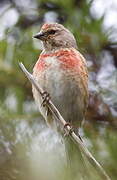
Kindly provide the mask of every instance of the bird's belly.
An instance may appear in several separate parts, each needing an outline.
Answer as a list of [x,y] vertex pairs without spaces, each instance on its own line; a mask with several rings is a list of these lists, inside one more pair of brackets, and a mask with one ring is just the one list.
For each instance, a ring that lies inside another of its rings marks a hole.
[[[46,70],[39,73],[37,74],[39,75],[34,75],[36,79],[39,83],[43,90],[48,92],[50,95],[51,99],[55,106],[56,106],[63,117],[67,122],[71,122],[73,126],[79,126],[79,125],[83,119],[83,110],[84,106],[80,89],[79,90],[78,82],[76,82],[74,75],[58,67],[49,67],[51,68],[47,68]],[[33,93],[35,98],[40,108],[42,101],[39,97],[37,98],[38,95],[36,90],[33,90]],[[40,110],[43,115],[44,113],[42,109],[41,108]]]

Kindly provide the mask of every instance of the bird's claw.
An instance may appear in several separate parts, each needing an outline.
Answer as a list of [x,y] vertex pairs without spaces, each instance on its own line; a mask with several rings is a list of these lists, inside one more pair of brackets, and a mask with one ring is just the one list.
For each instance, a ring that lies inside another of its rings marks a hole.
[[43,106],[43,107],[49,102],[50,98],[50,96],[48,92],[44,91],[42,94],[42,100],[43,98],[41,106]]
[[[73,125],[72,127],[70,123],[66,123],[64,126],[64,129],[68,126],[71,128],[67,131],[65,131],[64,136],[65,137],[72,133],[74,130]],[[82,142],[83,142],[83,140],[78,132],[77,135]]]
[[72,133],[73,132],[73,128],[70,123],[66,123],[64,126],[64,129],[66,129],[68,125],[70,127],[69,131],[68,128],[66,132],[65,130],[64,137],[65,137]]

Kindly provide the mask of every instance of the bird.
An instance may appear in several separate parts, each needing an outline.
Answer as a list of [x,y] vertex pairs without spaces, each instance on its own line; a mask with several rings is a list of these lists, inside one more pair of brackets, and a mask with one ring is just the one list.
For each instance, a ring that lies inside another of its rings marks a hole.
[[[33,78],[37,81],[44,91],[49,93],[51,100],[65,120],[65,121],[71,125],[76,133],[78,132],[78,128],[82,126],[81,125],[84,119],[86,110],[88,105],[88,73],[86,61],[82,54],[79,52],[77,44],[74,35],[66,28],[62,24],[54,23],[45,23],[41,28],[40,32],[33,36],[35,38],[42,41],[43,45],[43,50],[40,55],[38,60],[35,65],[33,69]],[[44,118],[49,127],[57,126],[56,120],[53,118],[51,113],[47,113],[47,109],[41,105],[44,102],[33,85],[32,90],[35,101],[37,103],[40,112]],[[71,140],[67,140],[70,147]]]

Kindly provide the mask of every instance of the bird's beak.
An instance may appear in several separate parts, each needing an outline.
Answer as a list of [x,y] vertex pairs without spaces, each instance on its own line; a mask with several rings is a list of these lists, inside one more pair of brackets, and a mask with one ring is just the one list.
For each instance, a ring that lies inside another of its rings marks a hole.
[[41,32],[37,33],[37,34],[32,37],[34,38],[38,38],[36,39],[44,40],[44,33],[42,32]]

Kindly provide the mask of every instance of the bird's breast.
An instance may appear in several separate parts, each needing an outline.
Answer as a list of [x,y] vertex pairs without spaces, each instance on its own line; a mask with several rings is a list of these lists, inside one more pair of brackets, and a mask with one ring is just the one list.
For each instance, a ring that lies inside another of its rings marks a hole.
[[81,54],[77,51],[75,49],[71,48],[72,49],[61,49],[61,50],[49,53],[42,53],[39,58],[39,59],[35,65],[33,74],[42,87],[43,88],[56,95],[56,91],[58,96],[59,94],[63,93],[63,94],[70,90],[71,89],[75,88],[79,93],[79,91],[81,92],[85,95],[84,96],[88,94],[87,91],[88,77],[86,65],[85,60]]
[[44,53],[46,54],[42,53],[39,58],[39,59],[36,64],[35,67],[38,71],[40,71],[44,70],[50,66],[55,66],[55,67],[59,65],[61,69],[65,69],[77,71],[77,72],[80,71],[80,67],[81,67],[83,63],[82,59],[80,55],[80,53],[77,53],[79,52],[73,49],[61,49],[61,50],[49,53]]

